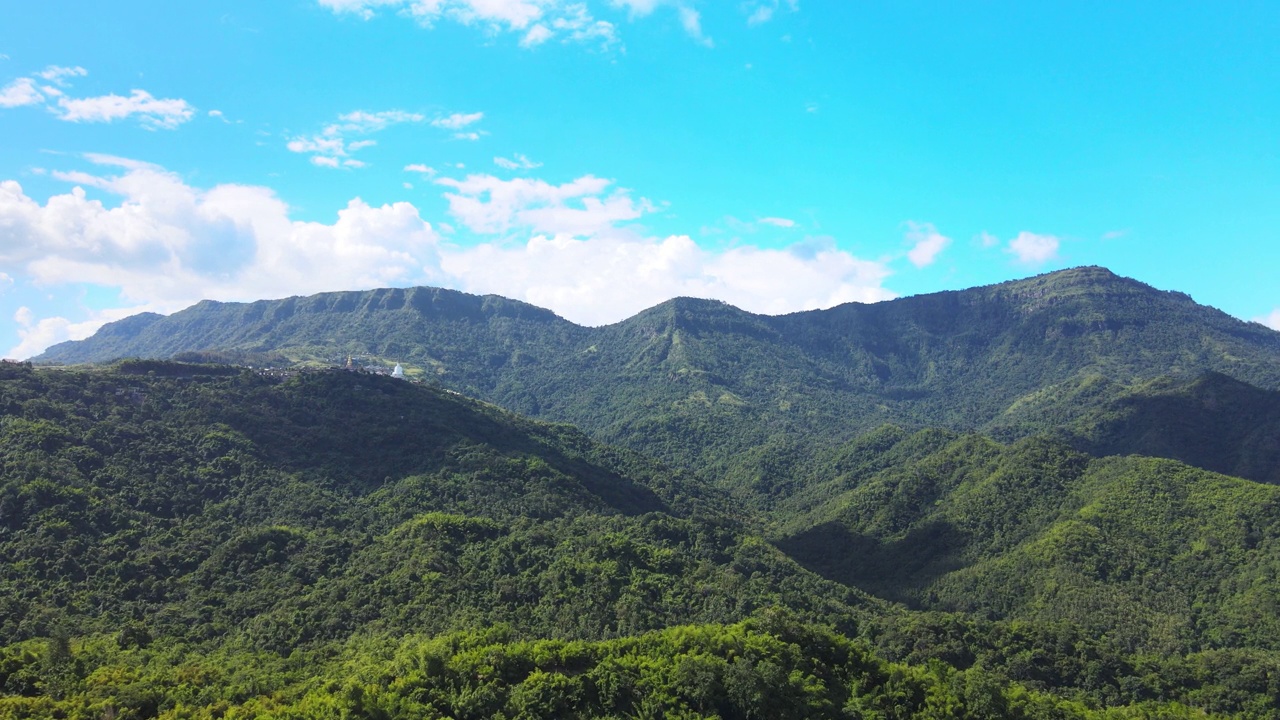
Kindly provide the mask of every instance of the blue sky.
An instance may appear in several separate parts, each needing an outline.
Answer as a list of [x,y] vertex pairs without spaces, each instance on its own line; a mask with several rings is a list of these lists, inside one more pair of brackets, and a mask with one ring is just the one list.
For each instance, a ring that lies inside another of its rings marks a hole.
[[205,298],[244,300],[346,289],[430,284],[524,299],[586,324],[610,323],[675,295],[715,297],[756,312],[777,313],[986,284],[1076,265],[1096,264],[1280,329],[1280,7],[1270,2],[1179,3],[874,3],[803,0],[322,0],[89,3],[49,0],[6,7],[0,31],[0,354],[22,358],[140,310],[170,312]]

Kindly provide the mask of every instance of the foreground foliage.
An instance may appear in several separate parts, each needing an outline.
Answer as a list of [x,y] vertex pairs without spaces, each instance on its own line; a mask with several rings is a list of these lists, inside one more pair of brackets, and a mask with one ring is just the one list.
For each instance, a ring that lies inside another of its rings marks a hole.
[[829,631],[792,622],[774,612],[739,625],[686,626],[612,641],[515,641],[503,627],[431,638],[369,639],[353,642],[331,654],[311,653],[280,659],[226,653],[204,658],[150,649],[121,651],[101,639],[87,642],[65,657],[37,661],[33,653],[10,649],[4,671],[44,693],[0,699],[0,718],[96,718],[105,717],[326,719],[331,718],[804,718],[1206,718],[1206,713],[1177,703],[1143,704],[1104,711],[1028,689],[977,667],[960,672],[940,662],[918,665],[885,662],[861,645]]

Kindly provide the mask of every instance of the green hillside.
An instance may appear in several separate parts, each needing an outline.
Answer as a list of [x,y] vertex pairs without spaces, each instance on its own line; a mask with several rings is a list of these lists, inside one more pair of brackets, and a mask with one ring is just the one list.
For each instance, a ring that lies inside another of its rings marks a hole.
[[[1090,458],[1054,441],[1028,440],[1008,447],[976,436],[884,429],[833,450],[830,475],[781,504],[773,520],[750,514],[696,478],[592,440],[568,426],[536,423],[441,389],[360,373],[315,370],[282,377],[218,366],[136,361],[109,368],[43,370],[6,363],[0,371],[0,717],[321,717],[658,716],[915,716],[1085,717],[1106,706],[1110,717],[1201,716],[1205,710],[1274,718],[1280,694],[1274,606],[1276,554],[1273,489],[1158,460]],[[776,548],[756,530],[773,522]]]
[[[537,424],[441,390],[382,377],[336,371],[305,373],[284,380],[208,367],[141,362],[110,371],[38,372],[7,364],[0,390],[0,528],[0,558],[0,642],[62,632],[97,632],[145,619],[149,632],[195,640],[241,635],[260,646],[287,647],[343,637],[360,628],[435,631],[503,621],[539,637],[603,637],[687,622],[734,621],[790,592],[795,606],[826,617],[855,597],[807,575],[745,531],[723,498],[681,475],[628,452],[601,446],[569,427]],[[790,576],[792,592],[765,580]]]
[[1032,428],[1057,435],[1075,447],[1095,455],[1138,454],[1175,459],[1205,469],[1273,484],[1280,484],[1280,392],[1261,390],[1217,372],[1190,378],[1161,377],[1125,385],[1095,374],[1049,387],[1020,400],[983,429],[996,436],[1018,437]]
[[860,442],[843,460],[843,473],[793,498],[790,518],[779,528],[780,548],[826,577],[920,608],[983,614],[1044,624],[1064,622],[1138,652],[1173,653],[1226,648],[1280,649],[1280,588],[1275,579],[1280,563],[1280,488],[1217,475],[1172,461],[1131,456],[1095,459],[1050,439],[1030,438],[1006,447],[983,437],[932,431],[913,434],[886,427],[873,442]]

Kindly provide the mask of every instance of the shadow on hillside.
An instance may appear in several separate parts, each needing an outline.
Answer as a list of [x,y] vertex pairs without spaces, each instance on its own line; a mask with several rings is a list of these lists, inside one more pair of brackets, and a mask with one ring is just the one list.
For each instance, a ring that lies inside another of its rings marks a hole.
[[964,564],[951,550],[963,545],[960,532],[948,522],[934,521],[913,529],[900,539],[888,541],[857,533],[833,520],[776,542],[776,546],[807,569],[827,579],[920,609],[919,592],[945,574],[962,568]]
[[340,480],[348,489],[363,493],[377,489],[390,479],[435,472],[445,468],[475,470],[467,461],[468,448],[489,448],[502,458],[536,458],[575,481],[610,508],[626,516],[671,510],[651,488],[591,457],[591,444],[583,437],[576,446],[542,426],[448,393],[387,378],[328,373],[300,379],[299,386],[264,392],[246,406],[210,408],[212,419],[227,424],[270,453],[271,460],[294,471],[317,471]]

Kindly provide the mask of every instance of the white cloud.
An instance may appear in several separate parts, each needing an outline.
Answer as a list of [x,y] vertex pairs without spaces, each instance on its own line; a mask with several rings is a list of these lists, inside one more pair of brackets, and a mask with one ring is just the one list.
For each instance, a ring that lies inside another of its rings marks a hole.
[[784,228],[791,228],[797,225],[795,221],[787,218],[775,217],[766,217],[759,219],[758,223]]
[[498,157],[494,157],[494,163],[503,169],[514,170],[521,170],[534,169],[542,166],[542,163],[533,161],[523,154],[517,153],[512,158]]
[[51,288],[86,283],[119,290],[121,306],[80,317],[44,317],[30,308],[18,316],[21,342],[10,354],[22,357],[36,354],[53,342],[87,336],[104,323],[142,309],[168,313],[204,298],[235,301],[337,290],[424,284],[447,286],[470,292],[494,292],[548,307],[574,321],[591,324],[613,322],[678,294],[718,298],[755,312],[777,313],[893,297],[882,285],[889,272],[884,263],[862,260],[822,240],[774,250],[741,245],[727,250],[705,250],[687,236],[645,237],[629,223],[652,206],[592,175],[559,186],[536,180],[502,181],[486,176],[440,181],[455,197],[477,201],[456,214],[465,225],[486,233],[516,226],[531,230],[521,238],[467,245],[445,243],[414,206],[404,202],[374,207],[354,198],[330,223],[293,221],[285,204],[268,187],[221,185],[208,189],[192,187],[173,174],[145,163],[102,157],[123,170],[119,176],[63,173],[64,177],[94,178],[94,186],[119,197],[115,206],[88,198],[79,187],[41,203],[27,196],[17,181],[0,183],[0,266],[24,281]]
[[476,174],[461,180],[442,178],[435,182],[455,191],[445,193],[452,215],[473,232],[488,234],[501,234],[513,229],[526,229],[536,233],[576,235],[586,235],[604,230],[619,222],[633,220],[655,208],[648,200],[634,201],[624,189],[605,194],[612,181],[588,175],[558,186],[540,180],[519,178],[506,181],[490,175]]
[[1000,239],[995,235],[984,230],[974,239],[984,248],[992,248],[998,246],[1000,243]]
[[642,17],[651,13],[658,5],[663,4],[664,0],[610,0],[611,5],[618,8],[626,8],[633,17]]
[[[51,66],[33,76],[16,79],[0,90],[0,107],[13,107],[43,104],[59,119],[70,122],[109,122],[134,117],[147,129],[174,129],[191,119],[196,109],[184,100],[157,98],[144,90],[133,89],[128,97],[112,94],[94,97],[76,98],[68,97],[64,89],[70,87],[67,78],[86,76],[88,71],[80,67]],[[36,76],[52,84],[37,87]]]
[[882,284],[889,272],[882,264],[857,258],[831,246],[814,253],[742,247],[720,252],[705,250],[687,236],[640,239],[609,237],[578,239],[565,236],[536,236],[521,246],[488,244],[445,254],[445,269],[472,292],[501,294],[550,308],[574,322],[591,325],[615,322],[672,297],[689,296],[720,299],[750,311],[771,314],[822,308],[853,301],[873,302],[894,297]]
[[[189,187],[171,173],[146,168],[129,170],[122,176],[100,178],[96,185],[122,198],[115,208],[87,198],[79,186],[42,204],[25,195],[18,182],[0,182],[0,259],[0,265],[41,286],[87,283],[119,288],[124,303],[166,313],[201,299],[243,300],[287,294],[405,284],[441,283],[436,233],[411,204],[399,203],[374,207],[354,198],[332,224],[292,221],[286,205],[267,188],[226,184],[206,190]],[[34,323],[22,346],[29,350],[58,327],[57,322],[41,327]]]
[[409,172],[414,172],[419,173],[427,177],[431,177],[437,174],[436,170],[424,164],[412,164],[404,166],[404,171]]
[[[561,34],[566,42],[594,43],[598,42],[600,47],[607,50],[618,42],[616,28],[612,23],[594,18],[587,10],[585,4],[566,4],[563,14],[550,21],[551,32]],[[526,41],[534,34],[537,26],[525,37]],[[528,47],[533,46],[522,41],[522,45]],[[541,42],[552,37],[548,35]],[[545,35],[539,31],[538,35]]]
[[[754,27],[768,22],[773,19],[782,4],[777,0],[752,0],[743,4],[743,8],[747,13],[747,24]],[[785,4],[790,11],[794,12],[798,10],[799,0],[786,0]]]
[[1018,262],[1026,264],[1041,264],[1057,258],[1060,241],[1057,237],[1049,235],[1041,235],[1024,231],[1010,241],[1007,251],[1015,256]]
[[194,110],[184,99],[157,99],[144,90],[134,89],[128,97],[113,94],[79,99],[59,98],[57,104],[61,111],[59,118],[71,122],[110,122],[136,115],[144,126],[153,129],[173,129],[193,118]]
[[1280,331],[1280,307],[1277,307],[1268,315],[1257,318],[1254,320],[1275,330]]
[[435,127],[452,130],[459,130],[483,119],[485,113],[481,112],[474,113],[455,113],[451,115],[435,119],[430,124]]
[[912,246],[907,255],[908,260],[918,268],[922,268],[933,263],[941,252],[951,243],[951,239],[939,233],[931,223],[907,221],[904,237]]
[[680,6],[677,9],[682,26],[690,37],[701,44],[707,47],[714,47],[714,43],[712,39],[704,34],[701,25],[701,17],[699,11],[687,6]]
[[67,84],[64,78],[73,77],[82,77],[88,74],[84,68],[78,66],[74,67],[50,66],[43,71],[36,73],[36,76],[64,87]]
[[422,122],[425,118],[423,114],[409,112],[401,110],[390,110],[378,112],[355,111],[339,116],[339,123],[328,126],[325,130],[326,134],[363,133],[369,133],[379,131],[395,124]]
[[530,28],[521,40],[520,45],[527,48],[535,47],[544,43],[553,37],[554,33],[545,25],[539,23]]
[[392,10],[402,16],[412,18],[424,27],[431,27],[443,19],[469,26],[479,26],[492,33],[509,32],[521,34],[520,45],[527,48],[538,46],[557,36],[568,42],[597,42],[606,49],[618,41],[614,24],[596,18],[590,13],[586,3],[563,0],[318,0],[319,4],[339,14],[351,14],[366,20],[372,19],[380,9]]
[[30,78],[19,78],[0,89],[0,108],[12,108],[43,103],[45,99],[36,87],[35,81]]
[[389,110],[378,112],[356,111],[340,115],[337,122],[327,125],[320,133],[309,136],[296,136],[286,143],[286,148],[292,152],[311,155],[311,162],[319,167],[337,168],[342,167],[359,168],[367,166],[364,162],[351,158],[351,154],[368,147],[375,146],[378,142],[371,139],[348,141],[345,136],[353,134],[361,135],[375,133],[397,124],[422,122],[426,120],[425,115],[399,110]]
[[38,354],[54,344],[70,340],[82,340],[92,335],[107,323],[148,310],[146,306],[123,308],[114,308],[101,311],[91,311],[86,319],[75,321],[59,316],[36,319],[34,313],[30,308],[23,306],[18,309],[13,318],[17,325],[17,332],[20,342],[6,353],[4,357],[17,358],[27,358]]
[[8,290],[14,283],[13,278],[6,273],[0,271],[0,294],[2,294]]

